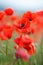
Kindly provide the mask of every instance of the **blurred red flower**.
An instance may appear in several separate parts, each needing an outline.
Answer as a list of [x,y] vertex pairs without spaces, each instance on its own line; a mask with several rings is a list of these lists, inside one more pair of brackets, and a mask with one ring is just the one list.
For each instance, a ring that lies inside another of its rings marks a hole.
[[2,20],[5,14],[3,11],[0,11],[0,20]]
[[2,40],[6,40],[11,38],[12,37],[13,29],[12,27],[7,25],[3,25],[0,29],[0,37]]
[[18,38],[17,37],[14,41],[18,46],[27,50],[27,52],[31,55],[35,53],[35,48],[34,44],[30,38],[26,35],[27,36],[22,36]]
[[3,32],[5,36],[9,39],[12,37],[13,29],[11,26],[5,25],[4,24]]
[[16,30],[16,31],[24,33],[27,33],[30,26],[30,22],[26,19],[24,18],[20,20],[18,20],[15,24],[14,22],[14,27]]
[[27,12],[23,14],[22,18],[26,18],[30,21],[32,21],[36,16],[36,14],[31,12],[32,11],[27,11]]
[[14,13],[13,9],[9,8],[8,8],[3,11],[7,14],[5,15],[12,15]]
[[32,13],[30,11],[26,11],[28,12],[24,13],[23,18],[27,18],[30,22],[32,19]]
[[39,16],[42,17],[43,17],[43,11],[39,11],[35,13]]

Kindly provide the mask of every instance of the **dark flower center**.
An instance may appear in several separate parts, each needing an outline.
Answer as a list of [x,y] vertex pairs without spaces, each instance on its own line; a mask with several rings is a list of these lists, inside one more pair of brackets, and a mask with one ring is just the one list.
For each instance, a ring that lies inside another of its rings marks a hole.
[[22,22],[21,27],[24,27],[25,24],[24,25]]
[[29,21],[32,21],[32,18],[30,18]]
[[18,28],[22,28],[26,25],[23,23],[19,25],[21,26]]

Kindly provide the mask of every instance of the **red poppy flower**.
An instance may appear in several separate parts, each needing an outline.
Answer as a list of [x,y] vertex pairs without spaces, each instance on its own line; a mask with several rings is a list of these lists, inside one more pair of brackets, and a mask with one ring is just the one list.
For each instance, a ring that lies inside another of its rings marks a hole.
[[43,25],[43,11],[38,11],[40,12],[36,12],[37,16],[37,18],[39,21],[40,26],[42,29]]
[[27,12],[23,15],[24,18],[28,18],[31,22],[32,17],[32,13],[29,11]]
[[[14,41],[17,45],[21,46],[21,47],[25,44],[29,44],[33,42],[32,41],[27,35],[25,36],[20,36],[20,37],[15,39]],[[23,43],[24,43],[24,44],[23,44]]]
[[34,29],[36,25],[36,29],[37,31],[39,27],[39,30],[43,28],[43,16],[41,16],[37,14],[36,13],[36,17],[32,22]]
[[[33,44],[27,45],[28,44],[24,45],[24,47],[28,52],[31,55],[35,53],[35,48]],[[27,46],[26,45],[27,45]]]
[[21,37],[14,40],[15,43],[20,47],[26,49],[29,54],[31,55],[35,53],[35,48],[31,39],[26,35],[27,36],[21,36]]
[[5,14],[3,11],[0,11],[0,20],[2,20]]
[[15,23],[14,24],[15,29],[20,32],[25,33],[27,32],[27,30],[30,26],[30,22],[26,19],[25,18],[20,20],[19,20]]
[[8,8],[4,10],[7,16],[8,15],[12,15],[14,13],[13,9],[9,8]]
[[11,26],[7,26],[7,25],[3,28],[3,32],[5,36],[9,39],[12,37],[13,29]]
[[31,21],[36,17],[35,13],[33,13],[29,11],[28,11],[21,17],[26,18],[30,21]]
[[0,29],[0,37],[2,40],[6,40],[11,38],[12,36],[13,30],[12,26],[6,25],[5,24],[1,26]]

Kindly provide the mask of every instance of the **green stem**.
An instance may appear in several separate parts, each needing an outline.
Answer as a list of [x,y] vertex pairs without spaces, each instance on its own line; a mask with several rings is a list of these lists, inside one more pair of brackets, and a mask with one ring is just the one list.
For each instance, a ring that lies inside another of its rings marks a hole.
[[25,65],[23,59],[21,57],[20,61],[21,60],[22,65]]
[[17,65],[21,65],[21,63],[20,59],[15,60],[17,61]]
[[8,41],[7,39],[6,46],[6,56],[8,53]]

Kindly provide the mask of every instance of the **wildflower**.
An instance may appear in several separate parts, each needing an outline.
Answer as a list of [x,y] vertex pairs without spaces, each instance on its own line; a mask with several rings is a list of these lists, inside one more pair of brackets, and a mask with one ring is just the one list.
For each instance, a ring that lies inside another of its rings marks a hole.
[[3,32],[5,36],[9,39],[12,37],[13,29],[11,26],[7,26],[7,25],[3,28]]
[[32,19],[32,13],[29,11],[27,12],[23,15],[23,17],[28,19],[30,22]]
[[2,20],[5,14],[3,11],[0,11],[0,20]]
[[27,11],[22,17],[22,18],[26,18],[30,21],[34,20],[34,19],[36,16],[36,14],[29,11]]
[[14,13],[13,9],[9,8],[8,8],[4,10],[7,16],[8,15],[12,15]]
[[28,28],[30,27],[30,22],[26,19],[25,18],[20,20],[19,20],[15,23],[14,24],[15,29],[19,32],[26,33]]
[[35,53],[35,48],[34,44],[30,38],[26,35],[27,36],[22,36],[18,38],[17,38],[13,41],[20,47],[25,49],[26,51],[27,49],[28,54],[30,54],[31,55]]

